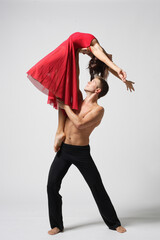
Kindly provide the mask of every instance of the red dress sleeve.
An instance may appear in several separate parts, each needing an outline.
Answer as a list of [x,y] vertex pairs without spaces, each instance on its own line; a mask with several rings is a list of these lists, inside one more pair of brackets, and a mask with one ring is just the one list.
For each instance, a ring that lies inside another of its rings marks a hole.
[[64,103],[68,105],[73,109],[78,110],[78,92],[76,70],[76,64],[75,53],[78,48],[84,48],[89,47],[91,42],[95,37],[94,35],[87,33],[76,32],[71,34],[68,39],[61,43],[58,47],[48,54],[38,62],[30,69],[27,72],[27,76],[30,81],[42,92],[47,95],[48,95],[48,99],[47,103],[51,105],[56,109],[58,109],[57,100],[56,102],[56,97],[60,98]]

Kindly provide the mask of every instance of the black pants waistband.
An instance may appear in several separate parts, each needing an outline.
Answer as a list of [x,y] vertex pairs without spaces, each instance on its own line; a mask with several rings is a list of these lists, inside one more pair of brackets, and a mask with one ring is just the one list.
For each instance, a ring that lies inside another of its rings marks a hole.
[[90,149],[90,145],[89,144],[87,145],[82,146],[80,145],[75,145],[67,144],[63,142],[62,141],[61,148],[64,149],[68,150],[66,149],[71,150],[81,150]]

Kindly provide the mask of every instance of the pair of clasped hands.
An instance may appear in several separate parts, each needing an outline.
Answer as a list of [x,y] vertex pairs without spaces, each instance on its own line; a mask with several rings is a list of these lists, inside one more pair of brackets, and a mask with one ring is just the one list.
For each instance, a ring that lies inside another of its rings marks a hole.
[[[127,90],[128,90],[129,88],[131,93],[133,89],[134,92],[135,90],[133,86],[134,83],[135,85],[135,82],[130,81],[126,80],[127,75],[126,72],[121,69],[120,68],[117,72],[118,75],[125,84],[126,84]],[[66,104],[65,105],[63,101],[62,101],[58,98],[57,97],[58,106],[63,109],[65,110]]]

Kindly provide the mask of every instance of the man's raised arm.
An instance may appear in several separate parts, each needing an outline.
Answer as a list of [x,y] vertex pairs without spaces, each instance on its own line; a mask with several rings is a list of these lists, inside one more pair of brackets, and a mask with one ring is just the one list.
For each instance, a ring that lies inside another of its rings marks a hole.
[[97,107],[92,110],[81,119],[78,126],[78,129],[84,129],[89,127],[96,123],[100,122],[103,116],[104,112],[104,108],[100,106]]
[[98,122],[101,121],[102,118],[104,113],[104,108],[100,106],[98,106],[85,115],[85,117],[80,117],[72,111],[71,107],[69,105],[65,105],[63,102],[58,99],[59,100],[57,100],[60,107],[61,108],[65,110],[69,118],[78,129],[83,129],[89,127]]

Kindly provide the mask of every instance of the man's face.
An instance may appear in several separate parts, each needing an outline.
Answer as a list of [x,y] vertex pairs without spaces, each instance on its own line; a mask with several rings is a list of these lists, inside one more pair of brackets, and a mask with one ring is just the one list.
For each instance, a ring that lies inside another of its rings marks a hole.
[[86,86],[85,86],[84,90],[91,92],[99,92],[100,89],[101,91],[100,86],[100,80],[98,78],[94,78],[94,80],[93,78],[91,82],[90,80]]

